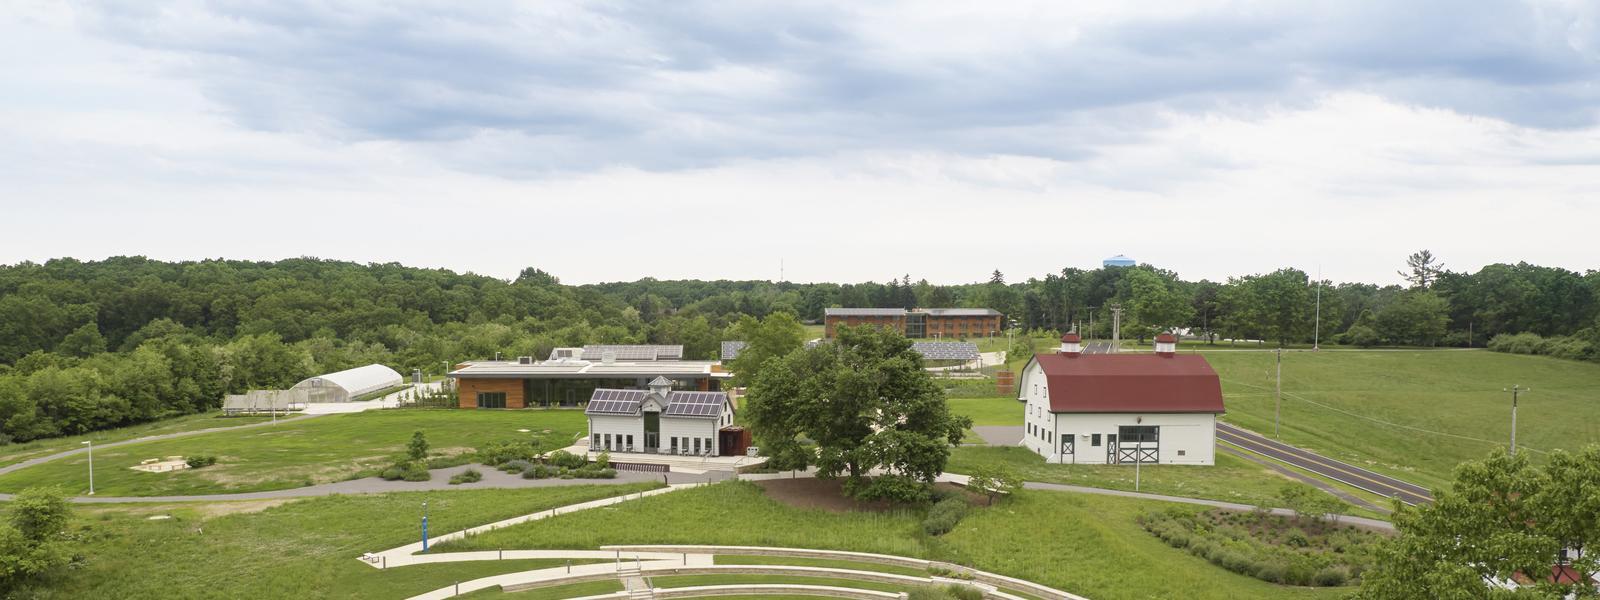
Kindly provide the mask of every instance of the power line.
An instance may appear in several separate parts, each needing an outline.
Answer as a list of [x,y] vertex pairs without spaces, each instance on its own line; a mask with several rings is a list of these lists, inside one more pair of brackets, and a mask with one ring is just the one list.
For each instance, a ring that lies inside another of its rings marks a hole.
[[[1484,443],[1494,445],[1500,445],[1499,441],[1485,439],[1446,432],[1430,430],[1418,427],[1388,421],[1352,412],[1304,398],[1292,393],[1283,393],[1283,396],[1335,412],[1360,419],[1393,427],[1430,434]],[[1221,379],[1228,382],[1255,388],[1266,389],[1265,387],[1234,380]],[[1523,445],[1522,448],[1542,454],[1548,453],[1547,451]]]

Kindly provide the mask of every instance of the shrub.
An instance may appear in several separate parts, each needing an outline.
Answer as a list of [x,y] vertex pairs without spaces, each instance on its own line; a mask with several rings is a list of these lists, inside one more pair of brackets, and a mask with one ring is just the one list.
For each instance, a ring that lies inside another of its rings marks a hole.
[[192,469],[201,468],[215,464],[217,459],[214,455],[209,455],[204,454],[185,457],[185,461],[188,467]]
[[953,585],[946,586],[950,596],[958,600],[980,600],[984,597],[982,591],[972,586],[951,584]]
[[491,466],[496,466],[515,461],[530,462],[537,460],[539,453],[533,442],[523,442],[505,442],[493,443],[477,449],[478,461]]
[[1300,548],[1304,548],[1310,545],[1310,541],[1305,532],[1298,528],[1289,530],[1285,537],[1285,543],[1290,546]]
[[465,483],[474,483],[482,480],[482,473],[475,469],[470,468],[450,478],[449,485],[457,485]]
[[541,464],[536,464],[522,472],[522,477],[526,479],[544,479],[549,478],[557,474],[556,469],[547,465]]
[[1318,586],[1328,587],[1332,587],[1344,585],[1349,579],[1349,574],[1343,567],[1326,567],[1316,572],[1312,579],[1313,583]]
[[391,466],[381,472],[380,477],[386,480],[427,481],[431,479],[431,475],[422,461],[405,461]]
[[1282,565],[1273,563],[1266,563],[1259,566],[1254,575],[1256,578],[1273,583],[1283,583],[1285,578],[1286,570]]
[[522,473],[535,466],[535,463],[525,460],[518,459],[508,461],[500,465],[499,469],[504,472],[511,473]]
[[549,464],[568,469],[576,469],[584,466],[588,463],[585,458],[571,453],[564,450],[557,450],[549,454],[546,460]]
[[952,530],[966,514],[969,508],[964,498],[957,496],[950,496],[934,504],[923,521],[922,526],[925,532],[930,535],[941,535]]
[[1376,331],[1372,328],[1365,325],[1356,324],[1352,326],[1340,335],[1340,341],[1346,344],[1364,347],[1370,347],[1378,345],[1380,338]]
[[600,469],[606,469],[610,467],[610,457],[609,452],[602,451],[595,460],[594,465]]

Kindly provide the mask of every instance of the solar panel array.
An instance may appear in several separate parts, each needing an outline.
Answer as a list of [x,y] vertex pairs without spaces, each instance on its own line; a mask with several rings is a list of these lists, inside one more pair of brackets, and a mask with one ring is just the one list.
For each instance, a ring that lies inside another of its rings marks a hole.
[[683,345],[586,345],[583,349],[583,360],[596,361],[601,359],[603,352],[613,352],[617,360],[643,360],[647,361],[664,360],[681,360],[683,355]]
[[585,410],[585,414],[632,415],[637,413],[640,405],[648,392],[642,390],[595,389]]
[[912,350],[918,352],[927,360],[974,360],[980,357],[977,345],[972,342],[913,342]]
[[736,359],[739,353],[748,344],[743,341],[722,341],[720,357],[722,361],[730,361]]
[[668,416],[711,418],[720,417],[726,396],[723,392],[684,392],[672,392],[669,396],[669,404],[663,413]]

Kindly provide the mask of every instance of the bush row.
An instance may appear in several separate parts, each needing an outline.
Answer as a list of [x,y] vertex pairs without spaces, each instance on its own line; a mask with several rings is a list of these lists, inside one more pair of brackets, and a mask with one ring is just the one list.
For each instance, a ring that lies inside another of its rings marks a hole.
[[[1363,537],[1338,529],[1326,535],[1311,536],[1290,522],[1264,518],[1255,523],[1258,529],[1281,527],[1286,529],[1280,532],[1256,531],[1228,523],[1229,519],[1219,519],[1220,523],[1210,523],[1201,518],[1167,513],[1154,513],[1141,516],[1139,521],[1146,530],[1168,544],[1230,571],[1278,584],[1333,587],[1353,583],[1370,560],[1367,550],[1373,537]],[[1268,537],[1280,545],[1266,542]]]
[[927,515],[922,522],[922,528],[929,535],[942,535],[951,531],[968,512],[969,506],[966,500],[959,494],[949,494],[936,502],[929,510]]
[[1503,334],[1494,336],[1486,346],[1492,351],[1517,354],[1539,355],[1572,360],[1579,360],[1600,362],[1600,329],[1590,328],[1579,332],[1572,336],[1556,336],[1545,338],[1533,333]]

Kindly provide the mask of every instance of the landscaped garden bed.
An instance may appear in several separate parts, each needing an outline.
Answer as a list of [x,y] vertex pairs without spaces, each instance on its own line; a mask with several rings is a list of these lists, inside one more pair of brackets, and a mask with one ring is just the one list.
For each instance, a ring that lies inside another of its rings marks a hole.
[[1373,561],[1372,550],[1381,537],[1376,533],[1348,525],[1341,525],[1335,520],[1273,515],[1263,510],[1238,512],[1216,509],[1198,513],[1175,510],[1145,513],[1137,519],[1144,529],[1173,547],[1183,549],[1222,568],[1270,582],[1289,585],[1331,587],[1355,584]]

